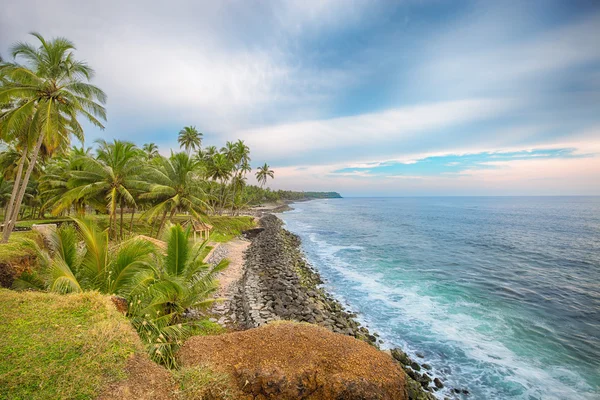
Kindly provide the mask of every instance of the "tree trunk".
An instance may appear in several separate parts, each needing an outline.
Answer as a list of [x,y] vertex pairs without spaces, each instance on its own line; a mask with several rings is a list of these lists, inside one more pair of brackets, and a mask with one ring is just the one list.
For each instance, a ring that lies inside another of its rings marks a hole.
[[158,239],[160,232],[161,232],[164,225],[167,213],[167,209],[165,208],[161,221],[161,222],[158,229],[156,236]]
[[134,216],[136,209],[135,205],[132,209],[131,217],[130,222],[130,227],[129,232],[130,236],[132,234],[133,226]]
[[234,214],[235,200],[236,188],[235,184],[236,180],[234,178],[232,185],[232,198],[231,213],[232,217]]
[[121,206],[120,213],[120,240],[123,240],[123,228],[124,220],[123,222],[124,213],[124,209],[123,198],[121,198],[120,205]]
[[14,206],[16,199],[22,176],[23,168],[27,155],[28,150],[26,146],[22,155],[18,165],[17,174],[14,181],[10,199],[7,205],[5,216],[5,220],[3,228],[5,232],[8,228],[10,217],[13,211]]
[[151,228],[150,235],[151,237],[154,231],[154,228],[158,220],[159,219],[155,217],[155,219],[154,217],[152,223]]
[[22,181],[19,190],[18,196],[16,200],[12,214],[3,234],[3,238],[2,242],[4,243],[8,242],[9,238],[16,223],[16,219],[22,202],[29,179],[37,161],[38,154],[44,139],[44,135],[40,132],[38,140],[36,144],[28,167],[25,176]]

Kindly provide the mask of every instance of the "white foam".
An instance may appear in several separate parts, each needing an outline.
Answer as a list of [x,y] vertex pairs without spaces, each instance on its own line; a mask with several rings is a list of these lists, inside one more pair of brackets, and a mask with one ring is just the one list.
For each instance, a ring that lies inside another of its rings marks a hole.
[[[571,399],[593,399],[595,395],[582,393],[593,390],[582,378],[572,371],[558,367],[548,368],[538,361],[521,358],[500,342],[478,331],[478,327],[496,330],[499,335],[508,328],[508,324],[503,324],[500,315],[500,324],[492,327],[488,321],[475,319],[469,314],[455,312],[455,307],[438,303],[434,297],[421,294],[421,288],[417,286],[399,288],[391,285],[383,273],[370,271],[362,264],[359,271],[355,270],[356,266],[346,262],[335,254],[345,249],[364,250],[364,247],[353,245],[346,246],[332,245],[323,240],[315,233],[309,233],[308,237],[315,246],[314,253],[318,259],[312,261],[315,266],[327,266],[321,270],[330,268],[345,279],[353,283],[354,288],[365,295],[369,301],[384,303],[392,317],[386,324],[412,324],[430,332],[432,340],[440,341],[461,349],[472,361],[468,364],[461,364],[462,382],[466,376],[481,377],[485,371],[481,370],[481,364],[486,363],[485,368],[491,368],[494,373],[506,381],[512,381],[522,386],[526,392],[519,398],[556,400]],[[372,320],[364,321],[379,332],[390,332],[388,328]],[[482,308],[480,304],[463,301],[455,305],[462,307],[467,306],[473,309]],[[429,362],[441,368],[445,362],[440,359],[434,359]],[[449,382],[461,385],[453,376],[448,376]],[[398,338],[391,337],[387,334],[385,340],[398,342]],[[437,393],[443,397],[445,391]],[[414,351],[409,350],[409,354],[414,355]],[[343,295],[335,294],[345,300]]]

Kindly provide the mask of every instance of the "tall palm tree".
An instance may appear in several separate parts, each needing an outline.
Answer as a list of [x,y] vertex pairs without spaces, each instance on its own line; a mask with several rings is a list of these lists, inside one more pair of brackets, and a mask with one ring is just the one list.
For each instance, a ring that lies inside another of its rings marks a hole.
[[218,202],[220,210],[219,212],[222,213],[225,203],[225,190],[226,182],[232,175],[233,165],[225,153],[215,153],[209,161],[207,167],[207,176],[212,179],[220,182],[220,192]]
[[[71,188],[54,207],[53,214],[59,213],[71,206],[75,200],[84,199],[91,205],[100,210],[107,210],[109,214],[109,223],[111,235],[115,238],[119,236],[123,239],[123,212],[125,205],[136,206],[136,201],[133,193],[134,189],[142,189],[148,184],[139,178],[139,174],[144,166],[139,160],[139,151],[133,143],[116,140],[111,143],[100,140],[97,158],[87,157],[82,159],[82,171],[72,171],[72,178],[69,184]],[[121,218],[120,234],[117,235],[117,207],[121,208]]]
[[239,140],[234,143],[227,142],[226,147],[222,149],[233,166],[232,171],[232,176],[231,189],[232,193],[231,200],[231,211],[233,215],[235,205],[236,193],[238,189],[242,189],[245,183],[244,175],[252,170],[249,163],[251,161],[250,156],[250,150],[243,140]]
[[179,132],[178,141],[181,148],[185,149],[189,156],[190,152],[200,148],[203,134],[198,131],[195,126],[186,126]]
[[257,168],[256,177],[262,188],[266,184],[267,180],[269,177],[273,179],[274,177],[274,171],[270,169],[270,166],[266,163],[262,166]]
[[[15,181],[15,192],[10,201],[8,213],[4,225],[3,242],[7,242],[13,229],[28,182],[43,143],[49,148],[62,147],[73,135],[83,142],[84,136],[83,129],[78,120],[81,115],[94,125],[103,128],[102,120],[106,120],[106,112],[104,106],[107,97],[102,90],[88,82],[94,77],[94,71],[86,63],[76,60],[74,56],[75,44],[64,38],[57,38],[47,41],[39,33],[33,33],[40,43],[39,48],[27,43],[17,43],[11,50],[14,62],[1,62],[0,67],[0,74],[3,78],[0,87],[0,104],[4,104],[0,112],[0,139],[14,139],[15,135],[26,135],[31,141],[32,147],[23,149],[22,161],[31,151],[30,162],[24,176],[22,176],[22,164],[18,169]],[[18,63],[22,59],[24,64]]]
[[154,159],[152,158],[159,156],[158,147],[155,143],[147,143],[143,145],[142,149],[148,159]]
[[158,203],[145,212],[142,217],[149,219],[154,218],[162,213],[161,221],[157,233],[157,237],[164,226],[168,212],[170,221],[177,210],[186,211],[196,216],[206,211],[209,207],[205,200],[205,195],[201,187],[202,181],[198,172],[198,163],[185,152],[172,154],[169,158],[161,158],[155,167],[148,171],[146,178],[150,183],[149,190],[140,196],[141,199],[147,199]]

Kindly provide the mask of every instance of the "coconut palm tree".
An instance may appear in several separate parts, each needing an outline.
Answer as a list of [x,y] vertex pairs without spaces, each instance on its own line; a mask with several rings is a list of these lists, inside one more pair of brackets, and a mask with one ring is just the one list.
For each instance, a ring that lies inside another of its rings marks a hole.
[[[114,294],[126,297],[131,292],[133,284],[139,283],[133,278],[142,271],[152,270],[153,255],[156,250],[153,244],[145,240],[135,239],[124,242],[117,247],[110,246],[108,232],[100,230],[95,222],[78,219],[74,219],[78,230],[68,224],[49,236],[51,251],[36,246],[40,263],[41,281],[46,289],[59,293],[69,293],[95,290],[107,294]],[[40,279],[32,279],[32,275],[25,275],[22,279],[16,282],[16,287],[21,289],[36,286]],[[84,246],[79,246],[80,240],[83,240]]]
[[201,187],[202,182],[198,168],[198,163],[185,152],[172,154],[169,158],[161,158],[155,167],[147,172],[146,179],[150,184],[148,191],[140,196],[140,198],[150,200],[156,204],[144,213],[141,217],[149,219],[154,218],[162,213],[161,221],[157,233],[157,237],[164,226],[168,212],[170,221],[177,210],[186,211],[197,217],[206,211],[209,207],[205,200],[205,195]]
[[157,257],[153,270],[136,276],[137,283],[129,295],[129,315],[142,340],[149,344],[150,355],[154,360],[171,367],[175,364],[174,353],[184,339],[193,333],[195,328],[202,324],[201,321],[185,319],[184,314],[190,310],[201,309],[213,303],[215,299],[210,297],[218,287],[215,277],[217,273],[226,268],[229,262],[225,259],[215,265],[205,264],[201,258],[206,242],[193,245],[190,239],[190,228],[184,230],[180,225],[174,225],[166,234],[167,249],[166,255]]
[[154,143],[147,143],[143,145],[142,149],[148,159],[152,159],[158,156],[159,154],[158,150],[158,146]]
[[65,38],[57,38],[47,41],[39,34],[33,33],[41,45],[36,47],[28,43],[18,43],[10,50],[15,62],[1,62],[0,67],[2,81],[0,88],[0,104],[3,105],[0,112],[0,139],[4,140],[26,135],[31,146],[23,149],[22,162],[31,153],[29,166],[22,177],[23,164],[19,167],[16,176],[14,194],[11,198],[4,226],[3,242],[7,242],[14,226],[27,185],[33,169],[36,164],[39,152],[43,143],[49,149],[64,147],[65,142],[69,142],[71,134],[83,142],[84,134],[78,118],[82,116],[94,125],[103,128],[102,120],[106,120],[106,112],[103,105],[106,101],[106,95],[102,90],[88,82],[93,78],[94,72],[86,63],[76,60],[74,56],[75,45]]
[[117,238],[117,207],[121,208],[120,229],[119,237],[123,240],[123,217],[125,205],[136,206],[136,201],[132,190],[137,189],[141,190],[148,184],[139,178],[139,174],[144,166],[139,160],[139,151],[133,143],[115,140],[111,144],[100,139],[97,158],[85,157],[81,159],[82,171],[72,171],[72,178],[69,183],[70,189],[54,206],[53,213],[57,214],[70,207],[74,201],[84,199],[91,205],[100,210],[107,210],[109,215],[109,223],[111,236]]
[[[73,171],[81,171],[83,168],[83,161],[90,156],[91,148],[83,148],[73,147],[66,156],[54,158],[47,165],[40,179],[40,188],[43,200],[42,210],[50,209],[61,202],[70,189],[70,183],[73,178]],[[85,215],[85,198],[80,198],[72,202],[75,210],[78,216]]]
[[190,151],[195,151],[196,149],[200,149],[203,134],[198,131],[195,126],[186,126],[179,132],[178,141],[181,148],[185,149],[189,156]]
[[218,202],[221,214],[225,204],[225,194],[226,182],[232,175],[233,165],[225,153],[215,153],[208,162],[206,168],[208,177],[220,183],[220,192]]
[[250,155],[250,150],[243,140],[239,140],[235,142],[228,141],[221,151],[228,159],[232,166],[231,177],[232,177],[231,188],[231,205],[232,203],[231,212],[233,212],[236,194],[237,191],[240,187],[239,183],[243,181],[242,177],[252,169],[249,169]]
[[268,178],[274,178],[274,171],[270,169],[270,166],[266,163],[262,166],[257,168],[256,177],[262,188],[266,183]]

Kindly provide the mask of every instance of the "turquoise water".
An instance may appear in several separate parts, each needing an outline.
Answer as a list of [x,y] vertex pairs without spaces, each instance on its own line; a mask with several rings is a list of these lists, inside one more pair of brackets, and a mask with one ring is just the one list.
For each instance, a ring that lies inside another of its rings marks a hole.
[[439,197],[434,198],[355,198],[321,200],[293,204],[295,209],[282,215],[287,229],[301,236],[307,258],[326,280],[326,288],[360,315],[362,322],[382,336],[386,347],[400,346],[416,359],[419,352],[449,387],[468,388],[473,399],[600,399],[600,197]]

